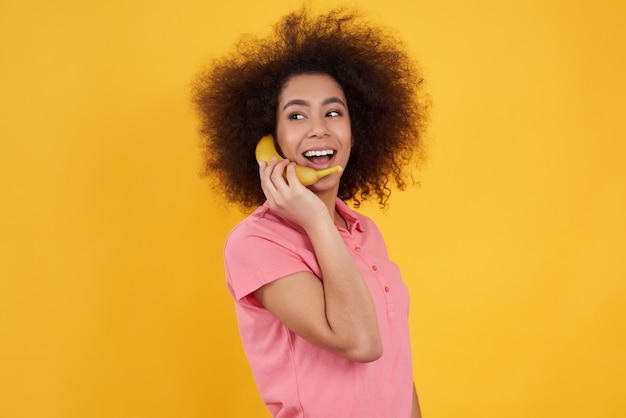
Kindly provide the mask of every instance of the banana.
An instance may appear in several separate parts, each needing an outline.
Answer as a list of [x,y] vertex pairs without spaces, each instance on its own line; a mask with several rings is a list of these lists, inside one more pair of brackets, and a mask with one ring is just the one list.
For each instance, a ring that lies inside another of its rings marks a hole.
[[[313,184],[323,177],[330,174],[343,171],[342,167],[338,165],[321,170],[317,170],[313,168],[297,165],[295,167],[297,179],[305,186],[308,186]],[[255,151],[255,155],[257,162],[264,161],[269,162],[271,158],[276,157],[279,161],[284,160],[278,153],[275,147],[274,140],[272,135],[266,135],[261,138],[256,147]]]

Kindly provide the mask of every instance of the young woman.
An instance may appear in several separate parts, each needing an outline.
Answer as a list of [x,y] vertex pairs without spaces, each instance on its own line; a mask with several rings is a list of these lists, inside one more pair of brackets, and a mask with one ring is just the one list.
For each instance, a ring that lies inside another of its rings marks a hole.
[[[243,38],[234,53],[215,61],[199,74],[194,85],[194,99],[201,118],[205,150],[206,174],[213,177],[220,192],[230,201],[248,209],[257,208],[228,234],[224,253],[228,289],[234,299],[241,337],[259,392],[273,417],[420,418],[420,409],[413,381],[408,322],[409,296],[397,266],[389,260],[384,240],[372,220],[348,208],[347,201],[356,205],[373,196],[385,207],[390,191],[389,182],[401,190],[405,185],[405,166],[420,157],[426,106],[421,98],[422,78],[400,43],[385,30],[365,23],[355,14],[337,10],[314,17],[305,9],[286,15],[276,27],[274,35],[265,39]],[[295,164],[320,169],[340,164],[345,170],[327,176],[305,188],[295,174]],[[283,159],[257,162],[253,153],[259,138],[271,133]]]

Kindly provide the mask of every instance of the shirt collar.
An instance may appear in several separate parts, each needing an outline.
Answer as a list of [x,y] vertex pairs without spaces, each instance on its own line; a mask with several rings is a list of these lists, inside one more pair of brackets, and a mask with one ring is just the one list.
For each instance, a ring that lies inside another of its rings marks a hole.
[[349,231],[352,232],[356,229],[360,232],[364,232],[364,228],[360,222],[359,218],[358,218],[353,210],[351,210],[345,202],[338,197],[336,200],[336,209],[337,211],[345,221],[347,225]]

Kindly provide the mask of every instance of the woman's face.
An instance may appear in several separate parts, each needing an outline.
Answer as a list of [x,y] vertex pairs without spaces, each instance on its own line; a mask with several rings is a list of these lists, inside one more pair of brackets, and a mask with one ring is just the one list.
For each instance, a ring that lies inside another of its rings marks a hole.
[[[325,74],[303,74],[291,77],[283,87],[279,97],[277,112],[277,143],[284,157],[300,165],[321,169],[336,165],[345,167],[349,159],[352,142],[351,127],[347,101],[341,87],[333,78]],[[320,180],[314,185],[316,188],[330,185],[339,181],[340,175],[330,175]]]

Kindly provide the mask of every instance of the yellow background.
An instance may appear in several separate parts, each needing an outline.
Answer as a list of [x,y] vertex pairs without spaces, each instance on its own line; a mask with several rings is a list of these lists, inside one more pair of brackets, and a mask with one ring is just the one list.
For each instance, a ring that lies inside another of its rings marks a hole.
[[[1,0],[0,17],[0,418],[62,418],[268,417],[257,394],[238,337],[231,300],[226,292],[221,254],[225,234],[243,215],[222,203],[201,179],[196,118],[189,103],[190,78],[210,57],[224,52],[242,32],[266,33],[269,25],[299,2],[282,0],[77,1]],[[626,131],[624,122],[626,11],[622,1],[462,0],[363,0],[358,3],[374,20],[393,27],[422,63],[434,103],[429,135],[429,158],[420,189],[394,194],[387,213],[370,204],[363,209],[377,220],[412,292],[411,327],[415,360],[415,377],[425,417],[626,417],[626,262]],[[307,2],[321,9],[334,2]]]

